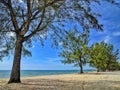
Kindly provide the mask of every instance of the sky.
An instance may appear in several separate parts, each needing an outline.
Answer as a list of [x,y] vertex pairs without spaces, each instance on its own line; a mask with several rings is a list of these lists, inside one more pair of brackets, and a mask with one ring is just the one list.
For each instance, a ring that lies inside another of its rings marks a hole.
[[[60,62],[61,58],[59,57],[58,56],[59,49],[51,48],[51,42],[48,40],[47,40],[43,43],[45,43],[45,47],[41,46],[39,42],[33,43],[33,47],[30,49],[32,52],[32,57],[22,57],[21,64],[21,69],[24,70],[71,70],[80,69],[72,65],[65,64],[67,65],[65,65]],[[90,44],[97,42],[100,42],[104,40],[106,43],[110,43],[113,44],[116,49],[120,49],[120,8],[117,7],[110,4],[105,4],[99,7],[93,7],[97,12],[101,13],[102,17],[99,18],[100,24],[101,22],[104,26],[104,30],[103,32],[99,32],[94,30],[91,30],[90,39]],[[5,58],[5,60],[1,62],[0,63],[0,70],[11,70],[13,61],[13,57],[12,56],[9,58]],[[83,69],[92,69],[92,67],[90,67],[87,65],[83,67],[85,68]]]

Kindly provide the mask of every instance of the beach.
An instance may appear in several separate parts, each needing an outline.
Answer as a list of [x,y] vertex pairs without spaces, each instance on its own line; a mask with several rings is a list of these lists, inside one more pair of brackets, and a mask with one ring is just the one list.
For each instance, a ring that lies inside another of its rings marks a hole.
[[0,90],[120,90],[120,71],[115,71],[117,72],[103,72],[99,73],[93,72],[81,74],[67,74],[55,75],[41,76],[27,77],[21,78],[22,83],[18,84],[7,84],[8,79],[0,79]]

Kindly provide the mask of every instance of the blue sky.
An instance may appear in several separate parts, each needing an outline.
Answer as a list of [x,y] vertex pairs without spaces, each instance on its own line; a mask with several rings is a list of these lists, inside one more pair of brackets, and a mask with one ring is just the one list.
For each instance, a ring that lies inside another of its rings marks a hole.
[[[54,48],[51,48],[51,42],[48,40],[45,41],[45,45],[46,46],[42,47],[39,42],[33,43],[33,47],[31,49],[32,53],[32,57],[28,57],[22,58],[21,69],[24,70],[67,70],[80,69],[72,66],[74,65],[65,65],[60,62],[60,57],[58,57],[58,54],[59,50]],[[101,6],[96,8],[96,6],[94,9],[102,14],[102,17],[99,19],[100,21],[104,26],[104,31],[102,32],[98,32],[94,30],[91,30],[90,40],[90,44],[94,43],[95,42],[99,42],[104,40],[106,43],[110,43],[114,45],[116,49],[117,48],[120,49],[120,8],[115,7],[117,6],[113,6],[110,4],[105,4]],[[6,58],[4,61],[0,62],[0,70],[10,70],[12,66],[12,55],[10,58]],[[87,64],[85,67],[84,65],[84,69],[90,69],[91,67],[90,68]]]

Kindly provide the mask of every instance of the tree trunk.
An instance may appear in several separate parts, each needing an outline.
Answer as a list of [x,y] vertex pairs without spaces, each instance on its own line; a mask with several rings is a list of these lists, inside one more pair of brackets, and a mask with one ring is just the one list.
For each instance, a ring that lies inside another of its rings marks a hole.
[[84,66],[80,65],[80,72],[82,75],[83,71],[83,67]]
[[99,68],[98,67],[97,72],[100,72]]
[[21,59],[22,47],[22,43],[23,43],[21,38],[17,38],[17,40],[15,46],[14,57],[12,69],[10,79],[8,82],[9,83],[20,83],[21,82],[20,77],[20,63]]
[[80,70],[81,75],[83,72],[83,68],[82,61],[81,59],[79,64]]

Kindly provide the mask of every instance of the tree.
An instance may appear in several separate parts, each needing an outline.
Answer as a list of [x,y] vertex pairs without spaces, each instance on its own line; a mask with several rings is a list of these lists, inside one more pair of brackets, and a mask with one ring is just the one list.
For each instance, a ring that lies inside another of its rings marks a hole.
[[[0,0],[0,42],[2,42],[0,46],[2,49],[0,52],[0,59],[2,59],[2,57],[5,57],[14,53],[13,65],[11,74],[10,79],[8,83],[19,83],[21,82],[20,77],[20,69],[21,55],[24,54],[31,55],[31,52],[26,49],[32,46],[32,41],[34,40],[38,40],[43,41],[42,37],[48,35],[52,33],[55,35],[51,35],[54,42],[56,42],[59,35],[60,34],[65,31],[63,27],[68,21],[77,22],[84,28],[88,29],[92,28],[97,29],[102,29],[102,25],[98,23],[97,17],[100,15],[92,11],[91,4],[95,2],[96,4],[100,4],[101,0],[83,0],[85,1],[79,0]],[[115,3],[114,0],[106,0],[106,1],[111,3]]]
[[120,70],[120,61],[118,64],[118,70]]
[[[97,68],[97,72],[99,72],[101,69],[103,70],[102,68],[105,68],[105,64],[104,63],[105,63],[105,60],[104,60],[105,59],[106,53],[105,53],[105,49],[104,49],[105,43],[104,42],[101,42],[101,43],[96,43],[92,45],[92,46],[90,47],[90,52],[91,52],[90,59],[89,60],[90,60],[90,66]],[[102,63],[104,61],[104,63]],[[104,64],[104,65],[103,64]]]
[[62,47],[62,51],[60,52],[60,56],[65,59],[61,61],[63,62],[61,63],[68,64],[66,63],[71,64],[73,63],[75,66],[79,66],[80,68],[80,73],[83,73],[83,65],[85,65],[87,61],[88,53],[88,43],[89,31],[85,30],[86,31],[82,32],[81,33],[76,30],[73,32],[74,31],[70,31],[66,32],[66,36],[64,40],[63,39]]
[[90,56],[90,60],[89,58],[90,62],[90,65],[93,67],[97,68],[98,73],[100,71],[107,71],[116,70],[118,66],[118,57],[119,51],[118,48],[115,52],[114,49],[114,48],[112,44],[108,44],[103,41],[102,42],[93,44],[90,48],[91,55]]
[[119,53],[119,49],[118,48],[115,52],[114,49],[113,45],[110,45],[110,43],[107,47],[107,51],[108,55],[106,56],[108,56],[107,65],[107,70],[110,71],[117,70],[118,69],[119,61],[118,63],[119,56],[118,58]]

